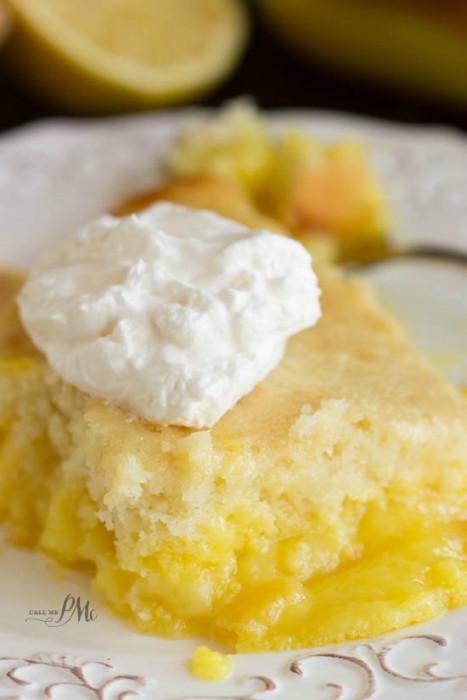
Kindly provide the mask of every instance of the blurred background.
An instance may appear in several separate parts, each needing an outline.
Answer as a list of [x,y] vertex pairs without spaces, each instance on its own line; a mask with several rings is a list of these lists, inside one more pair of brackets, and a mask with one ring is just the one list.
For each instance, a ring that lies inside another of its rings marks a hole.
[[44,116],[120,113],[185,104],[216,105],[242,94],[252,95],[262,108],[296,107],[326,109],[364,114],[398,121],[422,123],[449,123],[467,131],[467,0],[188,0],[0,0],[0,130],[5,130]]

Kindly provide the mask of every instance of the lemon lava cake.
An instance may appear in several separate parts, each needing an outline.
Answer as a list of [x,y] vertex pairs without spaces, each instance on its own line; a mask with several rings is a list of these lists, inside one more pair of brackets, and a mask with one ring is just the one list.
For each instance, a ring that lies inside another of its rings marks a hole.
[[[115,406],[87,395],[61,381],[39,352],[33,352],[26,339],[4,348],[0,362],[0,519],[7,524],[12,542],[38,548],[65,564],[89,568],[96,588],[114,610],[141,631],[171,636],[200,635],[227,643],[238,650],[282,649],[329,643],[372,635],[427,619],[467,602],[467,405],[458,392],[434,373],[428,362],[408,344],[399,325],[379,305],[369,288],[329,268],[319,272],[324,316],[317,327],[303,331],[290,340],[281,364],[208,430],[166,426],[135,420]],[[22,335],[17,317],[9,316],[13,334]],[[16,285],[7,285],[4,276],[2,305]]]

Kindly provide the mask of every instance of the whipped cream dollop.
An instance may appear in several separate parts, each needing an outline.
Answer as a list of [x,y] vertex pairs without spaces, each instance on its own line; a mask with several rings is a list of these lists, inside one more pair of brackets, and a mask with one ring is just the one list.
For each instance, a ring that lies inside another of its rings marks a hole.
[[152,422],[202,428],[211,426],[280,363],[289,336],[315,324],[320,316],[319,289],[308,252],[294,240],[262,230],[250,230],[215,213],[191,209],[164,202],[122,219],[105,214],[85,227],[76,237],[60,244],[35,266],[18,298],[21,320],[36,346],[43,351],[52,367],[66,382],[91,395],[112,402],[127,411]]

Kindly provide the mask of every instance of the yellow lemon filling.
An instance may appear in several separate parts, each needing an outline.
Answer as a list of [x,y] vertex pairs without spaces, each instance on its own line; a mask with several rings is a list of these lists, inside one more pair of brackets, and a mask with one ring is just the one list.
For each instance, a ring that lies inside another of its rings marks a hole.
[[195,651],[192,659],[190,663],[190,668],[195,676],[201,680],[224,680],[231,676],[233,672],[234,666],[232,659],[225,655],[214,651],[205,646],[200,646]]

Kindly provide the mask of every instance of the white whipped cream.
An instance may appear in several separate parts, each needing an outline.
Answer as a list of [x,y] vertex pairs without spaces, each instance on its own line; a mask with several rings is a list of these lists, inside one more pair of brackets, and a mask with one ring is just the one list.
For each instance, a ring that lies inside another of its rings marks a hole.
[[251,230],[211,212],[196,210],[161,202],[139,213],[120,219],[106,214],[88,225],[72,240],[64,242],[43,259],[32,271],[18,299],[22,321],[33,341],[45,354],[51,366],[67,382],[89,394],[111,402],[151,422],[209,428],[243,396],[250,392],[281,360],[288,337],[316,323],[320,316],[319,289],[308,252],[296,241],[262,230]]

